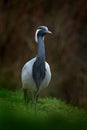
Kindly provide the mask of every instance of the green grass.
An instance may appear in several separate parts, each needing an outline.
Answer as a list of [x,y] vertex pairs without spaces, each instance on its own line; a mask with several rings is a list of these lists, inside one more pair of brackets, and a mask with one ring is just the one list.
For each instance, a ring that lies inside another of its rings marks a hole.
[[16,129],[21,129],[25,130],[30,128],[31,129],[36,129],[40,130],[51,129],[55,130],[56,129],[62,130],[63,129],[72,130],[76,129],[76,130],[80,129],[83,130],[87,130],[87,111],[80,108],[65,104],[65,102],[58,100],[55,98],[39,98],[38,103],[38,111],[36,114],[34,111],[34,106],[30,103],[26,109],[26,107],[24,103],[22,91],[16,91],[14,92],[6,90],[0,90],[0,128],[1,126],[0,130],[7,129],[5,130],[12,129],[18,130]]

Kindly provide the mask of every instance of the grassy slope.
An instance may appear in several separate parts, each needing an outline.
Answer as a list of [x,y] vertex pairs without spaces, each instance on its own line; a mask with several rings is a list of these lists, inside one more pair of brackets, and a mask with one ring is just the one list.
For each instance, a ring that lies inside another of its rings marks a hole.
[[75,129],[87,130],[87,111],[85,110],[79,109],[79,108],[68,105],[67,105],[63,102],[54,98],[45,98],[41,99],[41,97],[38,101],[38,111],[35,115],[34,108],[35,107],[31,104],[26,108],[23,101],[23,93],[20,91],[18,91],[14,92],[5,90],[1,90],[0,93],[0,126],[4,129],[25,129],[30,128],[35,129],[37,128],[38,130],[41,129],[47,129],[51,128],[52,129],[56,129],[58,128],[62,130],[63,129],[65,130],[65,128],[68,129],[72,130]]

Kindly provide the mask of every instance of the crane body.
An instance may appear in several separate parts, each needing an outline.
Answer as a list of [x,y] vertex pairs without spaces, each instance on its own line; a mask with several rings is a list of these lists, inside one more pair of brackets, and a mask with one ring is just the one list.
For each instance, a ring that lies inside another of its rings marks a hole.
[[38,46],[37,54],[35,58],[33,58],[25,63],[24,67],[23,65],[21,76],[24,93],[24,97],[26,105],[27,104],[29,100],[29,96],[28,93],[29,95],[28,91],[31,91],[33,103],[35,104],[35,112],[37,109],[36,105],[39,94],[42,89],[47,87],[51,79],[51,72],[49,64],[46,62],[45,57],[45,51],[44,38],[45,34],[50,33],[51,33],[46,26],[41,26],[37,28],[35,35],[35,40]]

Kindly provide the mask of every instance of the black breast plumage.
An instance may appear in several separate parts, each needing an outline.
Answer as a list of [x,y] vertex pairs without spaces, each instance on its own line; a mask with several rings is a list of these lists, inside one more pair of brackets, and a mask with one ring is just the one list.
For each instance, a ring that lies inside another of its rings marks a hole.
[[33,65],[33,78],[36,84],[37,89],[39,89],[40,86],[42,81],[43,81],[43,80],[45,76],[46,71],[45,66],[45,62],[42,58],[38,57],[40,58],[37,58]]

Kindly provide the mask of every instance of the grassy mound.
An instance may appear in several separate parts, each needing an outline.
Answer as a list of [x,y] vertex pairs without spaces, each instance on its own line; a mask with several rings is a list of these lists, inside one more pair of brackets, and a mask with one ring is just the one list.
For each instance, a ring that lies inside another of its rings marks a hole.
[[76,129],[87,130],[87,111],[70,105],[65,104],[65,103],[60,100],[58,100],[55,98],[39,98],[38,103],[38,111],[36,114],[34,111],[34,107],[31,103],[26,107],[23,100],[23,95],[22,91],[14,91],[16,92],[5,90],[0,90],[0,128],[1,126],[0,130],[4,130],[4,129],[8,130],[13,129],[11,130],[24,129],[22,130],[31,129],[36,129],[40,130],[51,129],[55,130],[56,129],[62,130],[62,129],[66,130],[65,129],[73,130]]

